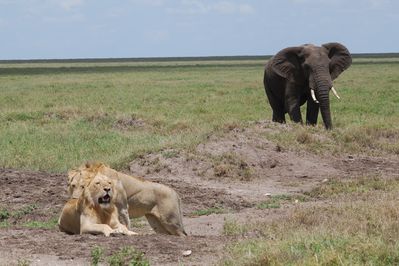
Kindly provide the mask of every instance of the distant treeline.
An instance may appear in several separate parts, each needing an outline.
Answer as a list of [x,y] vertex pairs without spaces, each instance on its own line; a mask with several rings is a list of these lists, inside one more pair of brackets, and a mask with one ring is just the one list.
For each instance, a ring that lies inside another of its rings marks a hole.
[[[159,57],[137,58],[99,58],[77,59],[42,59],[20,60],[0,60],[0,64],[15,63],[96,63],[119,62],[153,62],[186,61],[227,61],[250,60],[266,60],[271,58],[271,55],[259,55],[257,56],[218,56],[196,57]],[[352,54],[353,58],[399,58],[399,53],[361,53],[359,54]]]

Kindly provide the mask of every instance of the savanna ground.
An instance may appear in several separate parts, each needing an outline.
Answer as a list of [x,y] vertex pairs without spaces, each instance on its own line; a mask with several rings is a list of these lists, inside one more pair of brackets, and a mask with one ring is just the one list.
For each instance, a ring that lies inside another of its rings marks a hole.
[[[342,100],[331,98],[334,131],[325,131],[321,123],[316,128],[291,124],[283,125],[270,123],[271,113],[262,85],[264,60],[242,58],[234,60],[152,61],[37,62],[0,64],[0,181],[2,190],[0,205],[0,265],[122,265],[130,263],[136,265],[291,265],[399,265],[399,126],[399,58],[356,58],[354,64],[334,82]],[[135,237],[119,236],[114,237],[69,235],[60,232],[55,224],[66,198],[66,171],[88,160],[102,161],[121,171],[170,185],[182,196],[184,221],[189,237],[183,238],[154,234],[144,219],[133,220],[134,230],[141,234]],[[191,249],[191,256],[182,254]]]

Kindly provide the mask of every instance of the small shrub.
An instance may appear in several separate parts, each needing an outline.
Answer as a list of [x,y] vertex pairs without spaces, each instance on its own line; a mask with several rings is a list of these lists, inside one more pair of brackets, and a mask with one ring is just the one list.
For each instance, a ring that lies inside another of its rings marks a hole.
[[25,259],[19,259],[17,263],[18,266],[29,266],[31,262],[29,260]]
[[37,206],[36,204],[32,204],[30,205],[24,206],[24,207],[12,213],[11,216],[16,219],[19,219],[26,215],[31,214],[36,208],[37,210]]
[[98,246],[95,246],[91,251],[91,263],[93,266],[97,266],[100,261],[102,260],[102,257],[104,252],[102,248]]
[[10,216],[10,212],[6,209],[1,209],[0,212],[0,222],[1,222],[8,219]]
[[133,266],[146,266],[150,265],[148,260],[144,257],[144,253],[135,250],[134,248],[130,247],[124,247],[119,251],[108,258],[108,262],[110,266],[122,266],[126,265]]
[[245,233],[247,231],[243,225],[241,225],[236,221],[232,219],[225,219],[225,221],[223,227],[223,234],[228,236],[232,236],[241,235]]
[[296,139],[298,143],[304,144],[308,144],[313,142],[314,140],[311,134],[307,131],[303,130],[304,131],[301,131],[297,134]]

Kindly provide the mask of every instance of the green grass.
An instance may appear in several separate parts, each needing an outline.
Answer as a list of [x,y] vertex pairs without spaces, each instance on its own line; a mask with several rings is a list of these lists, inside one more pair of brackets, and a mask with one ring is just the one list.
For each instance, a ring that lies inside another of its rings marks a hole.
[[145,258],[144,253],[135,250],[134,248],[130,247],[125,247],[108,257],[108,259],[107,260],[110,266],[121,266],[125,265],[134,266],[150,266],[149,261]]
[[[86,160],[102,160],[114,165],[127,162],[142,153],[158,151],[169,148],[179,149],[198,144],[210,133],[221,128],[226,124],[260,119],[265,116],[266,97],[258,97],[263,94],[261,81],[262,68],[257,66],[236,66],[232,68],[224,66],[192,66],[154,68],[118,69],[110,71],[88,67],[92,71],[72,72],[58,68],[54,73],[36,66],[37,73],[26,72],[26,68],[22,68],[20,73],[0,75],[2,95],[0,99],[0,148],[1,152],[0,165],[7,167],[62,171],[79,164]],[[136,126],[132,118],[139,119],[142,123]]]
[[47,229],[54,229],[57,227],[58,221],[58,217],[54,218],[53,218],[47,221],[28,221],[22,224],[22,226],[28,228]]
[[7,221],[7,220],[13,218],[11,219],[19,220],[25,216],[34,212],[35,209],[37,209],[37,205],[35,204],[30,204],[25,206],[24,206],[14,211],[11,211],[4,207],[3,206],[0,210],[0,222]]
[[[129,161],[148,152],[161,152],[165,158],[179,157],[180,150],[189,150],[203,142],[212,134],[220,134],[235,128],[245,127],[254,121],[271,120],[271,110],[263,89],[263,64],[262,60],[210,61],[175,62],[93,62],[0,64],[0,167],[8,167],[63,172],[88,160],[103,161],[117,168],[126,167]],[[240,224],[234,220],[225,220],[223,233],[229,236],[256,235],[260,237],[240,241],[230,246],[228,256],[220,263],[230,265],[394,265],[399,264],[398,227],[399,214],[397,206],[399,187],[398,180],[377,176],[367,176],[359,178],[332,179],[300,198],[284,195],[276,195],[256,206],[271,214],[283,205],[287,205],[287,217],[258,224]],[[361,154],[397,156],[399,152],[399,62],[397,58],[369,59],[360,58],[333,83],[343,100],[330,97],[334,129],[326,132],[319,117],[319,126],[309,127],[292,124],[286,116],[289,126],[269,125],[263,136],[285,150],[302,150],[323,155]],[[253,177],[250,166],[234,154],[224,154],[213,159],[216,176],[249,180]],[[21,221],[36,209],[33,204],[15,211],[0,208],[0,227],[8,227],[10,222],[31,227],[52,228],[55,219],[45,222]],[[115,265],[128,262],[147,264],[141,253],[127,248],[110,255],[108,263]],[[194,211],[195,216],[224,213],[225,209],[217,207]],[[103,252],[93,250],[92,262],[103,260]],[[294,206],[295,200],[306,202]]]
[[133,266],[146,266],[150,265],[148,259],[145,258],[144,253],[136,250],[132,247],[124,247],[117,251],[112,253],[107,257],[104,256],[105,252],[103,248],[96,245],[96,246],[92,248],[91,253],[91,264],[94,266],[99,265],[100,262],[107,261],[108,265],[113,266],[122,266],[126,265]]
[[260,203],[255,206],[259,209],[273,209],[280,208],[282,204],[287,203],[305,202],[307,199],[307,197],[302,195],[286,195],[282,194],[284,195],[274,195],[269,198],[269,199],[264,201]]
[[228,212],[224,208],[216,206],[217,207],[212,207],[210,208],[197,210],[192,212],[190,216],[201,216],[213,214],[219,214]]
[[96,266],[99,264],[102,259],[104,251],[103,248],[100,247],[96,245],[91,251],[91,265]]
[[6,228],[12,225],[10,224],[16,225],[20,225],[27,228],[52,229],[53,229],[57,226],[58,218],[59,217],[55,217],[49,220],[45,221],[32,220],[26,217],[35,212],[35,211],[39,207],[35,204],[30,204],[22,207],[13,211],[11,211],[4,207],[0,208],[0,228]]
[[[250,61],[208,62],[146,62],[64,63],[2,64],[0,79],[2,95],[0,99],[0,166],[18,168],[64,171],[87,160],[105,161],[113,166],[123,167],[131,160],[144,153],[172,149],[187,149],[204,141],[209,134],[223,130],[231,125],[243,126],[252,121],[272,118],[262,84],[263,69],[261,60]],[[333,132],[325,132],[322,126],[311,128],[294,127],[289,130],[268,133],[267,137],[291,149],[308,149],[314,151],[348,152],[399,153],[399,107],[399,93],[396,89],[399,64],[395,61],[391,63],[355,64],[334,83],[342,97],[341,101],[332,98],[331,106],[335,128]]]
[[398,180],[390,178],[391,179],[383,178],[380,176],[362,176],[355,179],[332,179],[325,183],[304,194],[310,197],[320,199],[336,197],[341,197],[344,195],[348,196],[363,195],[367,195],[378,192],[386,192],[399,191],[399,184]]

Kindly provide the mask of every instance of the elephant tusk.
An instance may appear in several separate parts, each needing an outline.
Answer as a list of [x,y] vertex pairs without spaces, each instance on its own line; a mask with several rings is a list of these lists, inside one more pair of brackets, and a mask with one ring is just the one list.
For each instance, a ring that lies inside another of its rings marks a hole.
[[335,91],[334,87],[332,87],[331,90],[335,96],[339,99],[341,99],[339,95],[338,96],[336,89]]
[[311,88],[311,93],[312,99],[313,99],[315,103],[319,103],[319,101],[317,101],[314,90],[312,89]]

